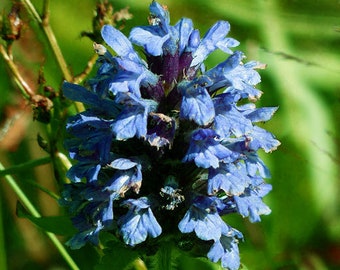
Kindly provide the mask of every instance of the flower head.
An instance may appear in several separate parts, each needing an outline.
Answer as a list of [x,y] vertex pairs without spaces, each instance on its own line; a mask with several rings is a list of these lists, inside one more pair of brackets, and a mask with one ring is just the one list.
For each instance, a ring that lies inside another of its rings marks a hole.
[[[238,240],[243,238],[242,234],[228,225],[221,217],[230,213],[237,213],[253,222],[260,220],[260,215],[270,214],[270,208],[261,199],[272,189],[263,179],[270,176],[269,171],[256,152],[261,149],[267,152],[275,150],[280,143],[272,134],[255,124],[269,120],[277,108],[256,108],[254,103],[263,93],[254,87],[261,79],[255,68],[263,67],[260,63],[253,61],[244,63],[244,53],[230,50],[240,43],[227,36],[231,27],[227,21],[220,21],[213,25],[202,38],[190,19],[184,18],[174,25],[170,24],[169,11],[154,0],[150,6],[149,25],[136,27],[131,30],[129,39],[109,24],[102,28],[102,36],[109,49],[100,44],[93,45],[99,56],[97,74],[87,82],[86,87],[64,82],[63,89],[65,97],[85,104],[87,110],[69,118],[66,128],[70,136],[65,140],[65,146],[76,163],[69,169],[68,176],[72,182],[64,188],[61,202],[69,209],[74,225],[80,231],[67,243],[73,248],[79,248],[87,242],[99,244],[98,234],[103,230],[111,232],[129,246],[134,246],[165,233],[175,241],[180,234],[193,233],[201,240],[212,244],[207,256],[213,262],[221,261],[223,267],[236,269],[240,266]],[[225,61],[207,70],[204,61],[215,49],[227,53]],[[140,46],[144,55],[137,53],[133,45]]]

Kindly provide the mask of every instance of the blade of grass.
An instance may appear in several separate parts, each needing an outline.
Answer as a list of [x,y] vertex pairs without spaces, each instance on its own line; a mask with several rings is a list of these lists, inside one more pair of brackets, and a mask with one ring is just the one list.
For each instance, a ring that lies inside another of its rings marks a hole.
[[38,159],[32,160],[31,160],[27,162],[12,166],[12,167],[5,169],[0,169],[0,177],[7,175],[11,175],[19,172],[22,171],[33,168],[38,166],[47,164],[51,162],[51,158],[49,157],[46,157]]
[[32,186],[38,189],[57,201],[61,198],[55,193],[46,188],[41,185],[40,185],[35,181],[31,180],[27,180],[25,179],[24,181]]

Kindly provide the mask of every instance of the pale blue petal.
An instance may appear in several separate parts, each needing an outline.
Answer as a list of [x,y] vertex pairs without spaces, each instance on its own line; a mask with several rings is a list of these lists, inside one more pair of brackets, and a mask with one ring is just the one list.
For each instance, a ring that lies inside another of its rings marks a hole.
[[121,57],[127,58],[132,61],[135,62],[140,62],[140,59],[138,55],[135,51],[131,43],[128,38],[124,36],[121,32],[110,25],[104,25],[101,31],[102,36],[105,42]]
[[264,122],[270,120],[274,113],[277,111],[278,107],[262,107],[264,108],[260,108],[256,109],[245,115],[248,119],[254,123],[257,122]]
[[[224,21],[220,21],[213,25],[202,39],[200,44],[195,52],[194,51],[193,60],[190,66],[195,66],[200,64],[206,59],[208,55],[218,48],[217,44],[222,41],[223,41],[225,37],[228,33],[230,29],[230,25],[228,22]],[[222,47],[222,44],[218,45]],[[223,49],[226,50],[225,46]]]
[[251,184],[251,179],[247,176],[247,171],[243,163],[240,162],[236,165],[232,164],[221,164],[219,168],[215,169],[209,169],[208,186],[208,194],[214,194],[222,189],[227,195],[238,195],[244,192],[245,188]]
[[119,219],[118,223],[120,226],[120,233],[122,234],[124,242],[130,246],[134,246],[145,241],[148,236],[150,236],[154,238],[160,235],[162,231],[162,229],[158,223],[151,210],[147,199],[144,197],[139,199],[130,199],[121,205],[126,206],[130,208],[127,214]]
[[189,233],[194,231],[197,237],[203,240],[216,240],[220,238],[222,234],[226,234],[229,232],[229,228],[221,218],[217,212],[216,203],[217,197],[209,197],[199,196],[195,198],[194,202],[178,225],[179,230],[183,233]]
[[121,170],[125,170],[130,169],[136,166],[139,163],[134,162],[129,159],[123,158],[119,158],[112,161],[109,166],[115,169]]
[[181,55],[184,51],[188,45],[191,34],[192,33],[194,29],[192,20],[187,18],[182,18],[175,26],[179,34],[179,54]]
[[212,100],[206,89],[211,83],[210,79],[206,76],[202,76],[195,80],[191,81],[183,81],[178,84],[178,91],[180,91],[183,95],[180,111],[180,118],[191,120],[202,126],[206,125],[212,122],[214,118],[215,114],[214,105]]
[[217,42],[216,47],[223,51],[224,52],[230,54],[234,53],[233,52],[230,48],[231,47],[235,47],[239,45],[240,43],[240,42],[232,38],[224,38],[226,39]]
[[[164,8],[158,2],[154,1],[150,4],[149,8],[151,16],[151,24],[154,25],[158,25],[166,29],[170,22],[170,19],[169,12]],[[152,20],[153,18],[153,22]]]
[[280,144],[280,142],[276,139],[275,138],[273,134],[259,127],[255,126],[254,127],[251,133],[246,136],[250,139],[249,146],[249,148],[256,151],[260,148],[261,148],[266,152],[270,152],[276,149]]
[[145,27],[137,27],[132,29],[130,35],[130,40],[135,44],[144,47],[145,51],[149,54],[153,56],[159,56],[163,54],[163,45],[170,37],[169,33],[163,36],[158,35],[154,32],[155,28],[151,26],[147,26]]
[[[238,270],[240,266],[240,259],[238,245],[238,241],[235,237],[234,235],[228,236],[230,235],[223,235],[220,239],[213,244],[209,251],[207,255],[210,260],[216,263],[220,260],[221,260],[221,265],[225,268],[231,270]],[[237,238],[242,238],[242,237],[241,233]]]
[[266,195],[271,189],[271,185],[265,184],[256,187],[252,187],[246,192],[242,195],[238,196],[233,196],[239,213],[245,217],[249,217],[250,222],[257,222],[261,220],[260,215],[267,215],[271,213],[270,208],[262,201],[262,197]]

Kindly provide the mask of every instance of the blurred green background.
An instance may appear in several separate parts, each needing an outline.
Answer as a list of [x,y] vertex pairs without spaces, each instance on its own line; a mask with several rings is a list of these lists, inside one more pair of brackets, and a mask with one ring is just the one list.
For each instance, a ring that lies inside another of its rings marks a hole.
[[[282,144],[277,151],[262,156],[272,173],[272,178],[267,181],[273,185],[273,191],[265,198],[272,211],[271,215],[263,217],[261,223],[253,224],[236,216],[227,217],[226,221],[244,233],[246,242],[240,243],[241,262],[251,269],[340,269],[340,219],[339,196],[340,100],[340,2],[336,0],[287,0],[283,1],[267,0],[163,0],[159,3],[169,6],[172,25],[182,17],[191,17],[196,28],[200,29],[202,35],[218,20],[228,20],[231,25],[230,36],[242,42],[239,47],[247,56],[247,60],[256,60],[267,64],[267,68],[260,71],[262,82],[259,87],[264,93],[257,106],[279,106],[279,110],[269,122],[265,124],[265,128],[275,134]],[[17,198],[5,181],[0,179],[0,266],[7,265],[8,269],[67,269],[66,264],[42,232],[28,221],[17,217],[15,213]],[[33,159],[46,156],[36,142],[37,133],[44,134],[45,127],[32,119],[31,108],[22,98],[11,78],[2,57],[0,63],[0,161],[8,167]],[[51,25],[67,62],[74,74],[82,73],[93,53],[92,40],[80,36],[81,31],[92,31],[91,23],[97,1],[93,0],[73,1],[51,1],[50,6]],[[14,44],[13,49],[15,60],[25,78],[34,88],[37,84],[39,70],[43,67],[44,75],[48,85],[58,89],[63,79],[53,56],[46,47],[46,39],[27,13],[23,12],[24,26],[21,39]],[[57,202],[37,189],[32,189],[31,180],[58,193],[58,188],[51,166],[45,165],[13,175],[44,216],[57,215],[60,211]],[[126,35],[134,25],[146,25],[150,1],[116,0],[111,2],[117,10],[128,6],[133,18],[127,22],[123,31]],[[224,55],[217,52],[208,57],[207,67],[211,67],[225,59]],[[86,259],[91,256],[91,249],[81,255],[75,255],[76,260],[86,265]],[[1,0],[0,9],[8,13],[11,1]],[[32,1],[40,12],[43,1]]]

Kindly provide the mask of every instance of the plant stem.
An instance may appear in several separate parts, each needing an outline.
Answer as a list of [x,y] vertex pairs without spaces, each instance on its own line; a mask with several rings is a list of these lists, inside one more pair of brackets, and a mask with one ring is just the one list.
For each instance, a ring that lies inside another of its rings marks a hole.
[[[18,197],[20,201],[26,208],[31,215],[35,217],[40,218],[41,216],[40,214],[34,206],[30,201],[22,190],[17,184],[14,179],[14,178],[9,175],[6,175],[5,178],[10,186]],[[79,268],[73,260],[55,234],[49,232],[45,232],[67,263],[72,270],[78,270]],[[5,169],[1,162],[0,163],[0,170],[5,170]]]
[[44,1],[44,13],[42,17],[40,16],[33,5],[30,0],[21,0],[24,4],[29,12],[30,12],[32,16],[38,23],[42,28],[49,42],[49,44],[54,54],[60,68],[64,77],[64,79],[71,82],[73,78],[69,70],[65,60],[60,49],[53,31],[49,23],[49,13],[48,9],[49,5],[49,1]]
[[47,164],[51,162],[51,158],[49,157],[45,157],[43,158],[37,159],[23,163],[16,165],[13,166],[4,170],[0,169],[0,177],[11,174],[14,174],[20,171],[30,168],[42,165]]

